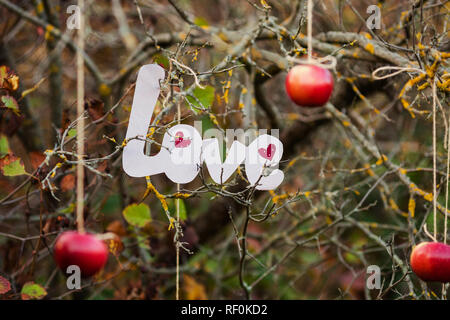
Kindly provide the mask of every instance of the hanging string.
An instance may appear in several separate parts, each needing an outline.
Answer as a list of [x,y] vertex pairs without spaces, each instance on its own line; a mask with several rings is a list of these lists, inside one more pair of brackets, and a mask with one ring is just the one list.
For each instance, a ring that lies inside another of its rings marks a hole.
[[312,0],[308,0],[307,7],[307,41],[308,59],[308,63],[310,63],[313,61],[312,56],[312,23],[313,9],[313,5],[314,5]]
[[[437,239],[437,170],[436,159],[437,155],[436,138],[436,113],[437,97],[436,84],[436,80],[434,77],[431,79],[432,83],[432,120],[433,124],[432,135],[433,143],[432,141],[433,157],[433,236],[429,235],[436,243]],[[385,79],[392,77],[404,72],[415,72],[423,74],[426,73],[425,71],[417,68],[407,67],[403,67],[386,66],[375,69],[372,73],[372,78],[376,80]],[[447,224],[447,199],[446,201],[445,224],[445,233],[444,237],[446,240]],[[395,71],[382,76],[376,75],[382,71]],[[446,192],[448,198],[448,189]],[[448,171],[447,173],[447,180],[448,178]]]
[[[447,160],[446,181],[446,185],[445,204],[444,225],[444,244],[447,244],[447,238],[448,226],[447,228],[448,220],[448,205],[449,185],[448,181],[450,170],[450,130],[448,130],[446,138],[447,138]],[[441,289],[442,293],[442,298],[446,300],[446,285],[444,282]],[[449,120],[450,122],[450,118],[449,116]]]
[[76,208],[76,214],[77,228],[79,233],[85,233],[84,224],[84,169],[83,165],[84,145],[85,136],[84,133],[84,60],[83,56],[84,48],[84,29],[85,25],[84,16],[84,0],[78,0],[78,5],[80,9],[80,13],[79,17],[80,21],[80,27],[77,33],[77,41],[78,49],[76,53],[77,69],[77,130],[77,153],[78,157],[77,168],[77,185]]
[[[437,196],[436,165],[436,82],[434,78],[433,77],[432,82],[433,102],[433,221],[434,235],[434,239],[437,239],[437,213],[436,206]],[[445,215],[447,214],[446,212]]]
[[[450,172],[449,173],[450,165],[450,130],[448,131],[447,142],[447,162],[446,183],[446,188],[445,205],[444,226],[444,244],[448,243],[447,242],[447,237],[448,209],[448,205],[449,185],[448,180]],[[450,118],[449,116],[449,120],[450,122]]]
[[334,69],[337,64],[337,59],[333,56],[329,55],[324,57],[318,58],[312,58],[312,39],[313,41],[312,32],[313,8],[314,5],[313,0],[308,0],[307,5],[307,49],[308,59],[304,60],[293,57],[288,56],[286,60],[299,64],[305,64],[316,65],[328,69]]
[[[180,260],[180,247],[178,242],[178,238],[176,238],[176,300],[179,300],[179,295],[180,273],[180,266],[179,268]],[[178,229],[180,225],[180,200],[178,197],[176,200],[176,213],[177,223],[176,232],[178,235]],[[178,124],[180,124],[181,118],[181,112],[180,103],[178,103],[177,106],[177,120]],[[180,184],[177,184],[177,193],[181,192],[180,191]]]
[[[372,78],[376,80],[380,80],[385,79],[396,76],[397,75],[404,72],[412,72],[425,73],[425,71],[421,69],[410,67],[402,67],[388,66],[384,66],[378,68],[372,72]],[[395,70],[395,72],[389,73],[383,76],[378,76],[377,74],[382,71],[389,71],[391,70]]]

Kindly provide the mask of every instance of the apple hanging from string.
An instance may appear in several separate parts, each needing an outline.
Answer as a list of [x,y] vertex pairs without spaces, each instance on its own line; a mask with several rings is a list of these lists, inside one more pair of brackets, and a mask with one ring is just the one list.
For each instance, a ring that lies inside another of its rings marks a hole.
[[315,107],[322,106],[328,102],[332,93],[334,86],[333,77],[329,70],[313,64],[307,64],[303,65],[298,65],[294,67],[289,71],[285,81],[285,85],[287,93],[291,100],[300,106],[307,107]]
[[438,242],[423,242],[413,248],[410,258],[411,267],[415,274],[423,281],[450,282],[450,246],[446,244]]
[[81,276],[85,278],[93,275],[99,272],[106,264],[108,257],[108,250],[104,242],[98,238],[94,234],[82,233],[75,231],[67,231],[60,234],[56,240],[54,247],[54,258],[59,268],[65,273],[68,266],[75,265],[79,267],[81,272]]

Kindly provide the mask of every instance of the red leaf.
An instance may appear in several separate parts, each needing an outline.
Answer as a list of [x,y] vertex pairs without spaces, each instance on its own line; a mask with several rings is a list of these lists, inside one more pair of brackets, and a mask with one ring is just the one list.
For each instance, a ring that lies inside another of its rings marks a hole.
[[0,294],[4,294],[11,290],[11,286],[9,281],[3,277],[1,275],[0,277]]
[[60,185],[62,191],[65,192],[74,189],[76,180],[74,175],[72,174],[66,174],[62,179]]
[[41,164],[45,159],[45,155],[43,153],[36,151],[34,151],[29,153],[31,164],[34,170],[36,170]]
[[0,97],[0,100],[4,107],[11,110],[12,111],[17,115],[20,115],[19,107],[17,102],[15,98],[11,96],[7,95]]

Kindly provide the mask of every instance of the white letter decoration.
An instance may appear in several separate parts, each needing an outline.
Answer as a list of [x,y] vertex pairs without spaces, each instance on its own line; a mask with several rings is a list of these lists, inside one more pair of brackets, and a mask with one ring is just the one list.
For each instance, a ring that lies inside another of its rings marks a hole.
[[234,141],[223,164],[220,155],[219,143],[216,138],[203,140],[198,130],[189,125],[179,124],[172,127],[164,134],[160,152],[152,157],[144,154],[145,141],[153,112],[160,92],[160,83],[165,77],[165,70],[156,64],[149,64],[141,67],[138,73],[133,101],[126,137],[127,144],[124,148],[122,162],[124,171],[131,177],[144,177],[164,173],[173,182],[183,184],[192,181],[199,174],[200,165],[204,162],[213,181],[219,184],[226,182],[240,165],[245,161],[245,170],[249,182],[259,190],[272,190],[276,188],[282,183],[284,176],[283,172],[277,168],[283,153],[283,146],[280,140],[275,137],[266,134],[259,136],[247,147],[239,141]]

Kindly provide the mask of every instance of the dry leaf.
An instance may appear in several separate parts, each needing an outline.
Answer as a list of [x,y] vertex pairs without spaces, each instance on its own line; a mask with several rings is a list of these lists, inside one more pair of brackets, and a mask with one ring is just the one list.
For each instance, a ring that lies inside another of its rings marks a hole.
[[86,98],[85,101],[85,110],[87,110],[89,115],[94,122],[104,116],[104,104],[101,100],[93,98]]
[[121,221],[119,220],[115,220],[110,223],[109,224],[106,229],[109,233],[110,232],[117,234],[119,236],[125,236],[126,234],[126,230]]
[[98,238],[105,242],[108,248],[108,249],[112,254],[117,255],[124,249],[124,246],[120,238],[117,234],[110,232],[108,232],[103,234],[97,235],[97,239]]
[[63,132],[67,129],[71,122],[70,117],[70,110],[68,108],[64,108],[66,109],[63,109],[61,123],[61,131]]
[[63,192],[69,191],[75,188],[76,179],[75,178],[74,174],[66,174],[62,179],[60,183],[60,187]]
[[3,277],[1,275],[0,277],[0,294],[4,294],[11,290],[11,286],[9,281]]
[[187,300],[207,300],[207,298],[204,286],[196,281],[194,278],[187,275],[183,275],[183,289],[185,293],[185,296]]
[[10,91],[14,91],[18,89],[19,85],[19,77],[12,72],[9,67],[2,65],[4,66],[0,66],[0,88],[2,88]]
[[43,153],[36,151],[32,151],[34,152],[30,152],[29,157],[30,155],[30,161],[33,169],[36,170],[42,163],[45,159],[45,155]]

